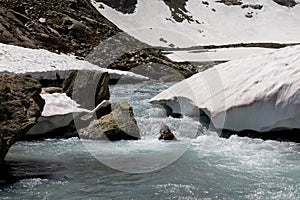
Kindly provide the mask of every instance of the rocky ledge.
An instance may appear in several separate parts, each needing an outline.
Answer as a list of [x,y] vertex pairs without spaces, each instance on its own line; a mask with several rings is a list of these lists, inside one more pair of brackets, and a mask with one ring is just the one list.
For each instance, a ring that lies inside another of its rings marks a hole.
[[3,163],[6,155],[10,147],[27,132],[30,128],[36,124],[37,120],[41,115],[43,108],[44,104],[44,100],[40,97],[41,87],[39,83],[33,79],[17,75],[6,73],[0,73],[0,113],[1,111],[0,120],[0,163]]

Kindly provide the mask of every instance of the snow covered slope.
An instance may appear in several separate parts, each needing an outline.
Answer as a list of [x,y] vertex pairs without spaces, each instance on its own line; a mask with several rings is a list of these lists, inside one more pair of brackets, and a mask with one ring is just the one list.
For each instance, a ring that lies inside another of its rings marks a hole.
[[[179,47],[201,45],[208,45],[212,44],[217,45],[239,43],[255,43],[262,42],[289,43],[300,42],[300,7],[299,0],[259,0],[174,0],[170,1],[164,0],[138,0],[136,5],[133,4],[137,1],[133,1],[130,10],[135,10],[132,12],[123,12],[119,11],[121,4],[118,8],[114,9],[100,2],[105,0],[92,0],[93,5],[107,18],[123,30],[140,40],[154,46],[164,46]],[[285,2],[289,3],[290,7],[282,5]]]
[[199,108],[207,114],[216,128],[239,131],[244,130],[253,130],[263,132],[278,129],[285,129],[300,128],[300,45],[292,47],[289,47],[259,55],[253,55],[243,59],[231,61],[214,67],[203,72],[197,74],[183,81],[178,83],[151,99],[150,102],[164,104],[170,107],[175,113],[194,114]]
[[21,74],[30,74],[33,78],[42,79],[56,79],[57,74],[63,79],[66,75],[68,71],[73,70],[93,70],[110,73],[112,75],[123,75],[139,79],[146,79],[146,77],[129,72],[101,68],[97,66],[86,61],[76,59],[74,55],[60,54],[53,53],[49,51],[41,49],[32,49],[8,45],[0,43],[0,72],[9,72]]

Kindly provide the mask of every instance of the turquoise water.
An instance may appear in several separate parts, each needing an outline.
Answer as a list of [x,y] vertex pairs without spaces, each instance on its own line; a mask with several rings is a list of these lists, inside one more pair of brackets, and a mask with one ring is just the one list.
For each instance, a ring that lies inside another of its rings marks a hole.
[[[142,139],[138,141],[105,142],[82,140],[76,138],[30,142],[19,142],[12,147],[8,155],[7,159],[11,166],[11,174],[25,178],[0,188],[0,199],[300,199],[300,145],[295,143],[271,141],[264,141],[257,139],[242,138],[233,136],[228,139],[219,138],[216,133],[207,131],[205,127],[195,119],[185,117],[181,119],[168,118],[162,108],[154,108],[146,102],[160,91],[168,87],[168,85],[138,85],[116,86],[111,88],[112,100],[127,100],[132,104],[142,135]],[[158,134],[158,125],[162,122],[168,124],[178,139],[177,141],[167,142],[157,140]]]

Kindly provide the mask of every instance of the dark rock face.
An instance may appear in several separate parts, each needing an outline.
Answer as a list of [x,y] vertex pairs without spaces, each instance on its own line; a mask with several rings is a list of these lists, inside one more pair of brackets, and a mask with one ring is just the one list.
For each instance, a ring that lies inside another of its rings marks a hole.
[[174,135],[171,131],[169,127],[167,125],[163,124],[162,124],[160,128],[160,135],[159,140],[175,140],[173,139],[177,140],[176,139]]
[[101,2],[111,7],[112,8],[116,9],[116,10],[121,12],[125,14],[129,14],[134,13],[136,7],[137,1],[138,0],[96,0],[97,2]]
[[109,73],[103,73],[96,71],[88,71],[73,71],[69,73],[63,84],[63,91],[70,97],[83,107],[91,110],[93,109],[104,100],[109,100],[110,96],[109,89]]
[[171,12],[172,18],[173,19],[177,22],[184,22],[182,21],[187,20],[189,22],[193,22],[194,20],[192,16],[188,15],[189,12],[188,11],[186,8],[186,4],[188,0],[163,0],[164,2],[169,8]]
[[220,137],[229,138],[230,136],[235,135],[242,137],[257,138],[259,138],[263,140],[274,140],[278,141],[291,142],[300,143],[300,129],[292,129],[288,130],[276,130],[265,132],[259,132],[251,130],[247,130],[236,132],[238,131],[222,130]]
[[220,0],[216,1],[218,3],[222,3],[228,6],[242,5],[244,3],[240,0]]
[[273,0],[274,2],[280,5],[288,7],[293,7],[298,4],[293,0]]
[[15,143],[19,139],[34,125],[36,124],[37,120],[41,115],[44,105],[44,101],[39,95],[41,91],[41,86],[38,81],[25,77],[19,75],[15,75],[6,73],[1,73],[0,76],[0,94],[1,92],[0,101],[0,163],[3,163],[5,156],[9,149],[11,145]]
[[104,116],[97,120],[92,121],[88,127],[83,129],[79,130],[79,134],[80,138],[84,139],[103,140],[117,141],[118,140],[136,140],[140,138],[139,129],[133,113],[132,108],[127,102],[122,102],[118,103],[112,103],[112,112],[109,114]]

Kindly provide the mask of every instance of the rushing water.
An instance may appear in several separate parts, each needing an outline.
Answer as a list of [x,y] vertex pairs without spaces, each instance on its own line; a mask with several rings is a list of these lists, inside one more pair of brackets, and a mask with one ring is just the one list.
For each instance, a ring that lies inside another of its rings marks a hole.
[[[147,101],[153,96],[169,86],[160,84],[152,85],[137,84],[124,86],[118,85],[111,88],[112,100],[116,101],[123,100],[129,101],[132,105],[142,134],[142,139],[138,141],[105,142],[82,140],[75,138],[64,140],[52,140],[29,142],[19,142],[12,147],[7,157],[10,167],[7,173],[11,173],[13,177],[24,177],[0,188],[0,199],[300,199],[300,144],[244,138],[233,136],[228,139],[219,138],[216,134],[207,131],[204,125],[197,120],[186,117],[179,119],[167,117],[162,108],[150,106]],[[159,126],[161,122],[168,124],[179,140],[167,142],[157,140]]]

